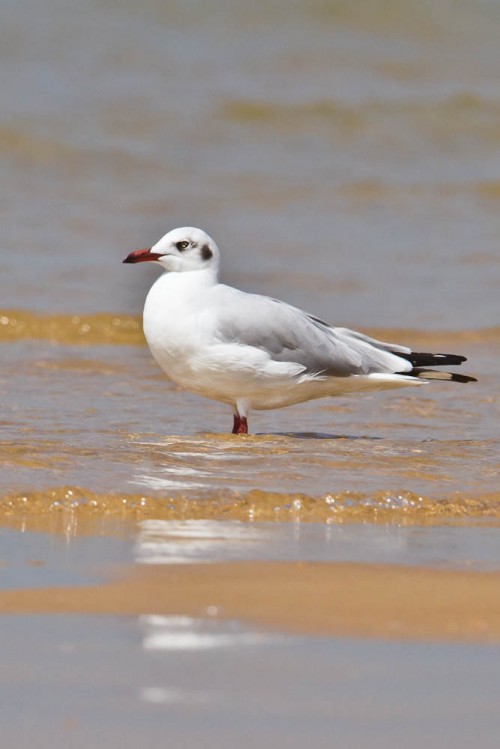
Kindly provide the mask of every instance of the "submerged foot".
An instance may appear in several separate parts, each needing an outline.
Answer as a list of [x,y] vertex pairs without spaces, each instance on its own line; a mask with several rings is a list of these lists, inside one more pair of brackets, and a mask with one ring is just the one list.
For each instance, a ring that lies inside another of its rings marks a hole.
[[248,423],[246,417],[241,417],[238,415],[233,415],[233,427],[232,434],[248,434]]

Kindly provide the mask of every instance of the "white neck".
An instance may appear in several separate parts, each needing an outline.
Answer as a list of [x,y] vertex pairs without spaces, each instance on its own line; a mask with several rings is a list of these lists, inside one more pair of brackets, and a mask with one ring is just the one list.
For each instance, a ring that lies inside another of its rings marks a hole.
[[176,315],[175,309],[180,313],[181,307],[195,305],[203,292],[218,284],[216,267],[207,269],[179,272],[166,272],[159,277],[150,290],[146,300],[145,313],[152,311],[162,310],[164,314]]

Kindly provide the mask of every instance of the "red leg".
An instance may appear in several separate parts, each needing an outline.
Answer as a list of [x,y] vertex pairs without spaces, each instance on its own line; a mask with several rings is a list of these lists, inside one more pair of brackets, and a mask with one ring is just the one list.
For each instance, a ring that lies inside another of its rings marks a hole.
[[236,433],[239,434],[248,434],[248,425],[247,418],[245,417],[240,417],[239,420],[239,425]]
[[233,414],[233,425],[232,434],[238,434],[241,426],[241,419],[239,415],[237,414]]

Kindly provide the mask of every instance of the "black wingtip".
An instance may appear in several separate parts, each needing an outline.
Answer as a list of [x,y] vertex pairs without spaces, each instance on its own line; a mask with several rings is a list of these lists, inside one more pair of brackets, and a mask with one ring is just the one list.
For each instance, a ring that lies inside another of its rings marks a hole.
[[453,373],[451,376],[451,381],[463,383],[474,382],[478,382],[477,378],[470,376]]
[[430,366],[458,366],[467,361],[467,357],[460,355],[440,353],[436,354],[424,352],[413,352],[406,354],[398,353],[398,356],[407,360],[415,367]]

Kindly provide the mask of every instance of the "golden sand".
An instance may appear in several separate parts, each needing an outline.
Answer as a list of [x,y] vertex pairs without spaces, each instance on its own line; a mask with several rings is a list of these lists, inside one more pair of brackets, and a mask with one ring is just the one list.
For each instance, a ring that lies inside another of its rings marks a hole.
[[125,569],[117,580],[98,586],[1,591],[0,596],[0,612],[13,614],[46,613],[127,615],[132,616],[144,614],[202,616],[215,612],[222,618],[238,619],[284,631],[312,634],[395,639],[489,642],[500,642],[500,573],[482,573],[397,566],[336,563],[232,562],[232,563],[148,566]]

